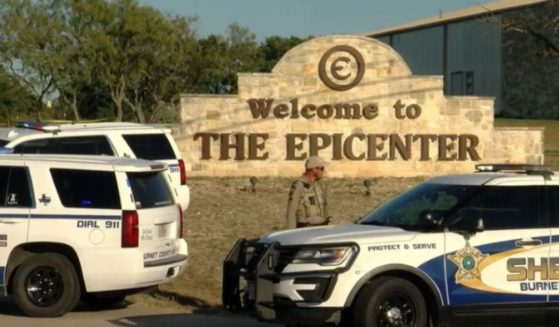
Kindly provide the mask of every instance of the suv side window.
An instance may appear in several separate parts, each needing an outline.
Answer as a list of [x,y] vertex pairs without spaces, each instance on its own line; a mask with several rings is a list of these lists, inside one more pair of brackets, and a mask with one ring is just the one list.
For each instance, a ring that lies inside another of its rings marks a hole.
[[0,167],[0,207],[33,207],[33,202],[27,169],[23,167]]
[[82,137],[67,137],[61,138],[41,139],[25,142],[14,147],[14,153],[31,153],[62,154],[105,155],[113,156],[114,153],[108,139],[104,136],[84,136]]
[[113,209],[120,209],[120,198],[116,179],[114,172],[104,171],[70,170],[72,169],[51,169],[50,171],[58,194],[62,203],[65,207],[82,208]]
[[464,224],[471,226],[474,219],[483,218],[484,226],[486,230],[496,230],[517,229],[536,228],[543,227],[540,197],[541,187],[537,186],[488,186],[481,189],[479,194],[466,204],[456,213],[457,221],[450,229],[458,229]]
[[131,134],[122,136],[132,150],[137,158],[152,160],[159,160],[176,159],[175,154],[165,134]]
[[547,187],[549,197],[550,209],[551,222],[552,226],[557,227],[559,227],[559,186],[552,185]]
[[36,139],[38,140],[33,140],[21,143],[14,147],[14,153],[22,154],[25,153],[39,154],[42,153],[50,153],[49,146],[49,139]]

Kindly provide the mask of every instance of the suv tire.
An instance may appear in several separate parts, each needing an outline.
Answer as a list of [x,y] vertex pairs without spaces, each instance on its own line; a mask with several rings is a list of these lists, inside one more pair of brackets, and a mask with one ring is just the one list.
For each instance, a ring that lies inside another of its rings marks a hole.
[[43,253],[39,254],[35,254],[25,260],[18,268],[15,273],[13,291],[15,300],[18,305],[27,315],[35,317],[54,317],[61,316],[70,311],[76,306],[79,300],[81,291],[80,283],[74,266],[66,257],[57,253]]
[[372,281],[361,290],[356,301],[354,315],[355,326],[362,327],[387,327],[396,326],[419,327],[426,327],[428,318],[426,303],[421,293],[415,285],[407,280],[393,277],[382,277]]

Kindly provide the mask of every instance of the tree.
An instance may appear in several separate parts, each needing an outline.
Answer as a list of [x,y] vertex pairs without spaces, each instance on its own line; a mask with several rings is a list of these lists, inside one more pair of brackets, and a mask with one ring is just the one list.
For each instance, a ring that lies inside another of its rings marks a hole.
[[[145,48],[142,56],[138,61],[137,69],[128,75],[129,81],[124,101],[132,111],[139,122],[154,122],[158,120],[163,109],[167,104],[177,102],[180,93],[185,91],[188,87],[192,61],[190,54],[195,50],[195,39],[190,28],[191,20],[187,18],[169,18],[150,8],[142,8],[144,12],[141,16],[150,18],[143,27],[142,39],[138,38],[140,43],[144,44]],[[147,109],[148,119],[143,109]]]
[[31,109],[35,100],[33,95],[28,93],[27,90],[20,85],[17,80],[7,73],[2,69],[0,69],[0,119],[4,122],[9,122],[14,120],[26,118],[31,113]]
[[84,2],[71,0],[51,0],[53,6],[58,6],[58,17],[52,17],[58,19],[62,27],[60,34],[60,41],[59,50],[51,55],[57,59],[56,64],[51,68],[54,84],[62,100],[71,110],[75,121],[80,121],[79,104],[84,95],[83,90],[90,87],[93,82],[93,75],[96,70],[96,51],[90,51],[98,45],[94,44],[104,37],[98,33],[102,30],[100,25],[110,20],[110,10],[106,2],[101,0],[93,0]]
[[311,38],[311,37],[304,39],[297,37],[292,36],[290,37],[271,36],[266,38],[264,42],[260,46],[261,51],[263,59],[263,62],[260,68],[260,72],[270,72],[287,51],[294,47]]
[[253,33],[237,24],[231,24],[226,37],[215,35],[211,35],[204,39],[200,39],[197,58],[198,76],[195,84],[199,92],[216,93],[220,94],[227,93],[235,93],[237,90],[237,73],[258,71],[262,63],[261,53]]
[[559,118],[559,112],[556,106],[559,100],[557,93],[559,82],[553,72],[559,71],[559,1],[549,0],[532,6],[520,8],[496,14],[488,13],[485,20],[495,25],[500,31],[500,39],[502,46],[500,62],[501,68],[501,90],[502,108],[499,115],[504,117],[525,118]]
[[199,93],[207,93],[220,94],[228,92],[226,84],[228,59],[225,55],[228,50],[227,42],[224,37],[217,35],[211,35],[198,41],[198,47],[195,58],[196,62],[195,67],[197,71],[195,83],[195,91]]
[[0,62],[5,69],[36,97],[35,109],[38,116],[43,106],[45,96],[54,90],[54,82],[51,68],[57,64],[57,57],[51,55],[59,50],[61,27],[59,20],[52,18],[56,13],[58,7],[49,1],[5,0],[0,3]]

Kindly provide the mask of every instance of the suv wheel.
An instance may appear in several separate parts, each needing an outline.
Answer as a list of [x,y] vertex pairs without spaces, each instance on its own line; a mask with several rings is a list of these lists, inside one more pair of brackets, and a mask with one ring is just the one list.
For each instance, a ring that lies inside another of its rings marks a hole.
[[363,288],[359,294],[355,304],[354,321],[356,326],[363,327],[427,327],[427,309],[425,301],[421,293],[414,284],[404,279],[391,277],[383,277],[374,280]]
[[81,293],[80,284],[77,274],[73,265],[66,257],[56,253],[44,253],[34,255],[25,260],[19,267],[15,273],[13,291],[15,300],[18,305],[27,315],[37,317],[54,317],[63,315],[73,309],[78,302]]

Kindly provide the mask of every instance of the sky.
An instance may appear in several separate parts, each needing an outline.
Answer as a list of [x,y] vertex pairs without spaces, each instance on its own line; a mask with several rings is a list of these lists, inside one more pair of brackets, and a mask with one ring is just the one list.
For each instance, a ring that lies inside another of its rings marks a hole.
[[336,34],[361,34],[419,19],[436,16],[441,12],[446,13],[490,2],[486,0],[137,0],[142,4],[151,6],[172,15],[178,15],[198,18],[195,28],[199,37],[205,37],[212,34],[225,35],[230,24],[237,23],[241,26],[249,29],[256,37],[257,41],[263,41],[266,37],[276,35],[287,37],[292,36],[303,37]]

